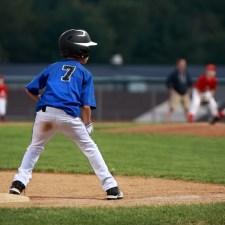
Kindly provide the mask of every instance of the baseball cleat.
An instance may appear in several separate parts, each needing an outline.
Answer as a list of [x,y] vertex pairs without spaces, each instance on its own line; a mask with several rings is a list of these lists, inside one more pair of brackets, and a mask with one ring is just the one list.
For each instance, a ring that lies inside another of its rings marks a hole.
[[218,112],[218,115],[213,117],[209,122],[212,126],[213,125],[219,121],[224,118],[224,113],[222,112]]
[[192,114],[188,114],[187,117],[188,122],[192,123],[194,120],[194,115]]
[[114,200],[121,199],[123,198],[123,194],[119,189],[118,187],[114,187],[112,188],[111,188],[106,191],[107,193],[107,200]]
[[14,181],[11,186],[9,190],[9,194],[11,194],[20,195],[25,188],[25,186],[22,182],[18,181]]
[[216,116],[212,118],[209,123],[212,125],[216,124],[219,120],[220,122],[220,118]]

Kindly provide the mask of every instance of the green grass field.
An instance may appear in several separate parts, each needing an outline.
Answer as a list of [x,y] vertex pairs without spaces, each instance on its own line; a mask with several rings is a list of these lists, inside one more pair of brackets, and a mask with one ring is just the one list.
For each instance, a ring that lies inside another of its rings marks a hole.
[[[118,175],[140,176],[192,180],[203,182],[225,184],[225,138],[210,138],[186,136],[164,135],[134,134],[128,134],[106,133],[103,128],[117,126],[135,126],[135,124],[96,124],[93,137],[98,145],[109,168],[112,173]],[[20,209],[0,209],[0,224],[15,224],[12,220],[17,220],[17,224],[37,224],[225,224],[225,203],[215,204],[181,206],[141,207],[104,209],[100,208],[78,209],[42,209],[38,208]],[[73,143],[61,135],[57,135],[46,145],[46,149],[36,166],[35,171],[53,171],[73,173],[93,173],[87,160]],[[1,155],[0,160],[0,170],[17,169],[20,164],[23,155],[31,139],[32,125],[18,126],[14,126],[0,125],[0,151]]]
[[82,225],[134,225],[148,225],[152,224],[154,225],[169,224],[173,225],[196,224],[201,225],[205,224],[220,225],[225,224],[225,205],[221,203],[216,204],[211,204],[187,206],[173,206],[149,207],[114,208],[79,208],[74,209],[70,208],[44,209],[39,208],[23,209],[0,209],[0,225],[19,225],[17,224],[25,225],[51,225],[55,224],[60,225],[73,225],[77,224]]

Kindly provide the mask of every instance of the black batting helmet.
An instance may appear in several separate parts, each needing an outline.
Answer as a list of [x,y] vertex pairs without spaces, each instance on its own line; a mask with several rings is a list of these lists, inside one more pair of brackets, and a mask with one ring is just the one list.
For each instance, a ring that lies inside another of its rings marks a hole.
[[86,31],[82,30],[78,30],[73,29],[65,31],[60,37],[59,40],[59,46],[60,52],[62,56],[75,56],[79,57],[84,58],[88,57],[91,50],[90,47],[93,46],[97,45],[97,43],[91,41],[89,34]]

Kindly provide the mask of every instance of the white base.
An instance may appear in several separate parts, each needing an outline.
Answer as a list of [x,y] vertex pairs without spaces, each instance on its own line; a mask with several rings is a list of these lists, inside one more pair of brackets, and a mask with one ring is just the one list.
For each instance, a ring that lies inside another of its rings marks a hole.
[[29,202],[30,200],[30,198],[25,196],[17,195],[10,194],[4,193],[0,193],[0,205],[1,203],[5,203],[20,202]]

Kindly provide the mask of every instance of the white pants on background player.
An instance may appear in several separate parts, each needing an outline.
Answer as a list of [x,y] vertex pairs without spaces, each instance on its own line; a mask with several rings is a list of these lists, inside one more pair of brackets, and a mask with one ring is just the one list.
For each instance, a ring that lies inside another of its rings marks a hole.
[[[32,141],[25,154],[20,167],[17,174],[15,175],[14,180],[20,180],[26,187],[32,177],[32,171],[41,153],[43,152],[45,144],[53,137],[56,132],[60,132],[73,141],[77,144],[80,149],[87,157],[95,173],[98,177],[101,183],[102,188],[105,191],[113,187],[117,186],[117,183],[109,171],[99,150],[97,146],[91,138],[88,133],[85,126],[79,117],[72,117],[67,114],[62,110],[54,108],[46,107],[46,112],[38,111],[36,117],[33,129]],[[76,163],[73,164],[76,166]],[[62,154],[63,157],[63,151]]]
[[218,114],[217,104],[211,92],[209,91],[202,93],[201,93],[196,89],[194,88],[192,92],[192,101],[190,107],[189,113],[193,115],[193,116],[197,116],[196,115],[200,107],[202,101],[207,101],[208,103],[209,108],[212,115],[213,116],[217,116]]
[[5,98],[0,98],[0,116],[5,116],[6,112],[6,102],[7,102]]

